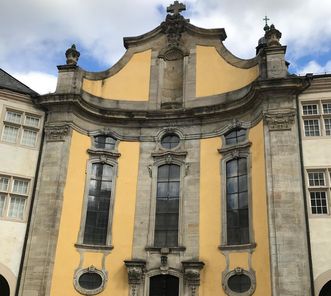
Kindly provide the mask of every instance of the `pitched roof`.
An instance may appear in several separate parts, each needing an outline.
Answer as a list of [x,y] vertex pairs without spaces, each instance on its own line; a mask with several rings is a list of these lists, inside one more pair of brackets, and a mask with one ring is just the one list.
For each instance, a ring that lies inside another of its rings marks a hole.
[[2,89],[2,88],[14,91],[25,94],[32,95],[38,95],[38,93],[34,91],[18,80],[0,68],[0,89]]

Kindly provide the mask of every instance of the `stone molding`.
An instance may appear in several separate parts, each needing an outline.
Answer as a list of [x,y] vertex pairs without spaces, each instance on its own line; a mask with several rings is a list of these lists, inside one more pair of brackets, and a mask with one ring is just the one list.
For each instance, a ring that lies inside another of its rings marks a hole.
[[46,141],[49,142],[61,142],[65,141],[65,138],[69,135],[70,131],[71,130],[69,125],[65,125],[57,126],[47,125],[49,126],[45,126]]
[[185,283],[190,288],[191,296],[195,296],[197,288],[200,286],[200,272],[203,268],[205,264],[201,261],[182,261],[183,270]]
[[127,269],[128,275],[128,283],[130,286],[130,296],[136,296],[140,286],[142,285],[145,277],[146,269],[146,261],[144,260],[125,260],[124,262]]
[[[231,271],[227,270],[223,272],[222,279],[222,286],[225,293],[230,296],[248,296],[252,295],[255,291],[256,287],[256,282],[255,271],[251,269],[250,270],[246,270],[240,267],[237,267],[232,270]],[[240,293],[232,291],[228,285],[228,281],[232,276],[237,275],[242,275],[242,274],[247,276],[249,277],[251,282],[251,286],[246,292],[242,292]]]
[[264,117],[270,131],[272,131],[291,130],[293,123],[294,125],[295,119],[295,115],[296,115],[294,110],[285,111],[281,110],[271,110],[264,113]]

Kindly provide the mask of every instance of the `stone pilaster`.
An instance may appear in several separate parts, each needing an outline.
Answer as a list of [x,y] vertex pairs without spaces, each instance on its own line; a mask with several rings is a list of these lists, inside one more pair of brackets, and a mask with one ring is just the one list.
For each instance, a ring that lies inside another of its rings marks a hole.
[[31,225],[27,245],[19,293],[22,296],[46,296],[50,294],[50,288],[59,228],[63,199],[63,192],[66,179],[70,145],[71,141],[71,131],[70,127],[66,125],[60,126],[47,126],[45,129],[46,133],[40,166],[40,172],[37,185],[35,200],[33,207]]
[[267,193],[271,266],[273,296],[306,296],[311,295],[307,241],[304,211],[305,211],[304,205],[302,183],[300,165],[300,153],[297,122],[294,117],[295,112],[281,108],[277,110],[268,110],[265,114],[265,136],[267,187]]

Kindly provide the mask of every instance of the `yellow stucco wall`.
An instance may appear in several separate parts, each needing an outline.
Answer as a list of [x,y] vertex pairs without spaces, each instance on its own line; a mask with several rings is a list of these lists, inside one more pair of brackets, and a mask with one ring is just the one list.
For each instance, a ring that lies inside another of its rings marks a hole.
[[220,56],[215,47],[201,46],[197,46],[196,51],[196,96],[200,97],[220,94],[236,90],[248,85],[258,77],[259,73],[258,65],[248,69],[244,69],[236,67],[228,63]]
[[[84,192],[86,164],[88,157],[86,151],[91,145],[90,138],[74,131],[73,133],[69,159],[67,179],[64,194],[64,199],[58,240],[51,289],[51,296],[63,295],[67,296],[76,295],[81,295],[74,289],[73,282],[74,271],[79,266],[80,258],[79,254],[74,246],[77,241],[80,226]],[[114,213],[112,229],[113,238],[112,241],[114,248],[106,258],[105,265],[108,272],[108,282],[104,291],[97,295],[111,295],[128,296],[128,288],[126,270],[123,261],[131,258],[134,223],[134,218],[139,155],[139,143],[121,142],[118,148],[121,155],[118,161],[118,176],[116,182],[116,189],[114,207]],[[83,269],[92,265],[101,269],[103,254],[96,252],[84,252],[83,263]]]
[[92,80],[84,79],[82,88],[85,91],[95,96],[107,99],[138,101],[148,101],[149,97],[150,72],[151,62],[151,49],[146,51],[134,54],[127,64],[116,74],[103,80]]
[[[200,170],[201,174],[200,185],[200,224],[199,228],[200,234],[199,244],[200,250],[200,259],[206,264],[201,277],[200,296],[219,295],[226,295],[223,290],[221,285],[222,273],[226,268],[225,257],[218,248],[220,244],[221,228],[221,178],[220,171],[221,157],[217,150],[221,146],[221,142],[220,138],[214,138],[201,140]],[[252,180],[252,206],[254,235],[257,246],[252,256],[252,267],[256,272],[256,279],[257,283],[256,287],[255,296],[262,296],[271,295],[270,274],[268,229],[265,179],[264,139],[263,134],[263,123],[261,122],[249,131],[249,140],[253,143],[250,149],[252,162],[251,172]],[[229,255],[229,263],[230,269],[237,267],[248,268],[248,252],[234,252]]]

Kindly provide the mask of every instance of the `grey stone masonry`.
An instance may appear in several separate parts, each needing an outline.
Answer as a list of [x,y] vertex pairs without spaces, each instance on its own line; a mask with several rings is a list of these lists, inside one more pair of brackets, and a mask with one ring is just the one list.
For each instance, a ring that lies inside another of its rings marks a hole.
[[309,265],[306,230],[306,223],[304,213],[304,205],[302,185],[302,180],[300,168],[300,155],[297,122],[294,117],[294,110],[290,111],[280,106],[285,102],[281,102],[278,109],[268,110],[265,116],[265,138],[267,185],[269,232],[272,280],[272,287],[273,295],[282,296],[300,296],[311,295],[311,291],[309,277]]
[[40,296],[49,295],[57,241],[63,198],[63,193],[67,172],[67,165],[71,140],[71,129],[67,126],[53,127],[46,127],[46,137],[44,145],[38,184],[32,216],[31,225],[25,258],[19,295],[24,296]]

